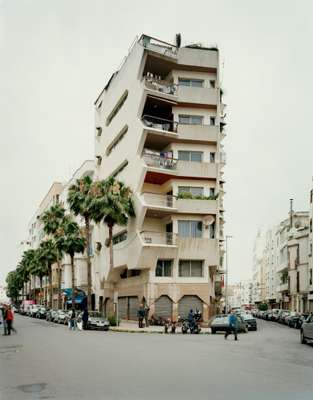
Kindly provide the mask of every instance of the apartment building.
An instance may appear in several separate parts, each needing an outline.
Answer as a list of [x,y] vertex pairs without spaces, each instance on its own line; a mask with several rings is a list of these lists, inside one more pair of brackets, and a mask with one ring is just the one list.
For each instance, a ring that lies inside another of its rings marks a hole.
[[143,34],[132,46],[120,69],[114,73],[95,102],[95,135],[96,179],[103,179],[113,176],[122,181],[132,189],[133,193],[136,217],[131,219],[127,227],[116,227],[114,233],[114,268],[110,271],[108,249],[105,244],[108,233],[104,224],[95,229],[95,239],[99,245],[94,258],[94,267],[99,273],[99,286],[97,290],[97,306],[107,314],[114,313],[114,302],[122,319],[135,319],[138,306],[143,302],[148,303],[151,315],[177,319],[178,315],[185,316],[190,308],[201,310],[206,321],[213,312],[215,304],[215,281],[219,272],[223,239],[223,191],[224,181],[222,169],[225,162],[222,140],[225,134],[224,107],[219,75],[219,51],[215,48],[207,48],[196,45],[181,47],[179,37],[174,45]]
[[252,291],[253,287],[252,282],[251,280],[247,280],[231,285],[230,284],[228,288],[229,294],[229,301],[228,301],[230,308],[244,307],[248,307],[253,304],[252,303]]
[[310,211],[309,228],[308,257],[309,269],[308,274],[309,274],[308,278],[309,282],[309,292],[307,297],[308,299],[308,305],[309,311],[313,312],[313,253],[312,255],[313,249],[313,226],[312,228],[313,222],[313,188],[310,192]]
[[253,251],[252,274],[252,299],[253,303],[257,304],[262,302],[264,298],[264,286],[265,288],[264,281],[264,254],[265,238],[263,233],[259,228],[254,244]]

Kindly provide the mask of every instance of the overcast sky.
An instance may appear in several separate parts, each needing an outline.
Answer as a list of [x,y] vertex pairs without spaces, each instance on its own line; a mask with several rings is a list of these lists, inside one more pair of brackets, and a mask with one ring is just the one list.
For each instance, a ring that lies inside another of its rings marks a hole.
[[313,1],[257,0],[152,1],[58,0],[0,0],[0,164],[1,170],[0,225],[0,247],[1,251],[0,284],[7,272],[16,266],[21,251],[19,244],[27,235],[27,224],[53,181],[64,181],[85,159],[93,158],[94,122],[93,103],[113,71],[117,68],[136,35],[144,33],[172,42],[176,33],[181,31],[183,45],[198,42],[206,44],[218,44],[224,66],[222,74],[226,96],[228,125],[225,146],[227,152],[226,185],[226,233],[234,236],[230,248],[230,277],[232,281],[248,278],[251,270],[253,240],[259,227],[269,226],[287,216],[290,196],[295,199],[295,208],[303,210],[308,209],[308,200],[313,174],[313,131],[312,127],[313,61]]

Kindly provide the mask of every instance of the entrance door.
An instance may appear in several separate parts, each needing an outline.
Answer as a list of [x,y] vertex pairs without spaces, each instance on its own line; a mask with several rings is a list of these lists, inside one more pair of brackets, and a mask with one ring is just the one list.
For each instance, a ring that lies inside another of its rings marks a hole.
[[203,303],[198,296],[190,295],[185,295],[187,296],[183,296],[179,302],[178,308],[178,312],[181,318],[188,318],[188,314],[191,309],[194,311],[197,309],[203,314]]
[[119,297],[118,300],[118,314],[120,319],[128,319],[127,316],[127,297]]
[[137,320],[137,313],[139,306],[139,304],[138,297],[132,296],[134,297],[128,297],[128,319],[131,320]]
[[160,317],[166,319],[172,319],[172,312],[173,304],[171,299],[167,296],[165,295],[161,295],[155,302],[155,313],[156,317]]

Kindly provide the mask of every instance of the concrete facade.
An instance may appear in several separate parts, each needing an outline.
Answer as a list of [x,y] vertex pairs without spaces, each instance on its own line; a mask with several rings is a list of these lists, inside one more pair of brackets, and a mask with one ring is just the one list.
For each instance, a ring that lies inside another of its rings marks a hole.
[[[95,179],[104,179],[112,175],[123,182],[132,189],[136,216],[130,220],[127,227],[116,227],[114,231],[114,268],[110,271],[108,249],[105,244],[108,233],[104,224],[95,228],[95,241],[101,245],[94,258],[94,268],[98,275],[96,294],[97,307],[107,315],[114,313],[114,300],[124,319],[133,319],[133,308],[143,301],[149,305],[151,314],[158,316],[162,301],[168,317],[175,319],[189,307],[194,309],[196,303],[202,309],[204,320],[208,319],[215,309],[215,281],[221,265],[221,248],[223,240],[223,168],[225,156],[221,142],[224,136],[223,106],[219,78],[219,52],[215,49],[192,47],[181,48],[143,35],[131,48],[120,70],[114,74],[95,102],[95,152],[96,160]],[[208,197],[212,200],[182,199],[179,195],[183,191]]]

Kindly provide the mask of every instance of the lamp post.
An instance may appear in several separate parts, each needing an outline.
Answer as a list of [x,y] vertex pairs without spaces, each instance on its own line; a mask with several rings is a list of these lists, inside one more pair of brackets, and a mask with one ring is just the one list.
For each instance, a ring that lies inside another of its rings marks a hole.
[[228,308],[228,258],[229,260],[228,253],[228,239],[232,238],[232,236],[230,235],[226,235],[226,263],[225,280],[225,314],[227,314]]

